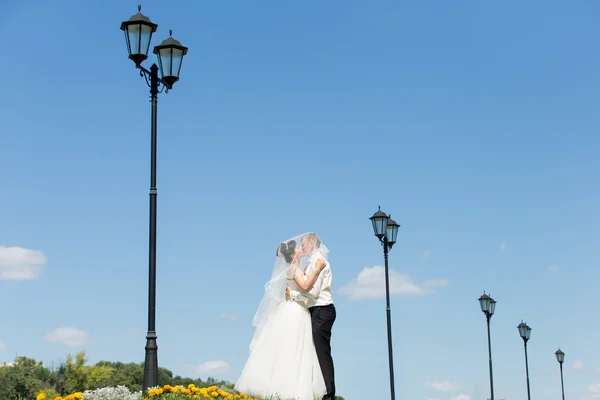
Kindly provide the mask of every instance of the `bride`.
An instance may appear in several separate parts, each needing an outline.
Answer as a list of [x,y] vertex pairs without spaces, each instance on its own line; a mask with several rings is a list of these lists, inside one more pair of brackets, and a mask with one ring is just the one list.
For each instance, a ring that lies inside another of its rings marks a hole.
[[304,255],[299,244],[301,235],[282,243],[277,249],[275,267],[271,279],[265,286],[265,293],[253,321],[255,333],[250,345],[250,355],[235,386],[235,390],[254,396],[268,398],[278,395],[280,399],[307,400],[320,399],[327,393],[313,342],[310,312],[306,307],[306,298],[302,301],[286,301],[286,284],[292,290],[301,291],[292,278],[301,271],[300,260]]

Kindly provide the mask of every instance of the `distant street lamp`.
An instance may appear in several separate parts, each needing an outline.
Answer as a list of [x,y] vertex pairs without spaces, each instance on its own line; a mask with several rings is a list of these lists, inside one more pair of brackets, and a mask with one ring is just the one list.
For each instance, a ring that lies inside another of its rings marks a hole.
[[560,367],[561,379],[562,399],[563,400],[565,399],[564,390],[563,371],[563,365],[564,361],[565,353],[559,348],[555,353],[558,363],[559,361]]
[[527,344],[530,337],[531,332],[531,328],[525,323],[522,320],[518,327],[519,333],[524,343],[525,356],[526,372],[527,388],[528,400],[531,400],[530,393],[530,386],[528,368],[528,363]]
[[379,209],[370,219],[372,223],[375,236],[379,239],[383,246],[385,266],[385,278],[386,300],[387,330],[389,365],[390,380],[391,400],[395,400],[395,393],[392,344],[391,321],[391,310],[390,303],[389,280],[388,253],[396,242],[398,230],[400,226],[396,222],[391,219],[391,215],[388,215],[381,211],[379,206]]
[[173,31],[169,31],[170,37],[154,48],[153,52],[158,55],[161,77],[158,76],[159,67],[153,63],[149,71],[140,64],[147,59],[152,36],[157,29],[158,25],[151,22],[149,18],[141,14],[141,6],[138,6],[138,13],[134,15],[128,20],[121,23],[120,29],[124,31],[129,57],[140,71],[140,76],[144,77],[150,89],[151,107],[151,155],[150,188],[149,241],[149,291],[148,314],[148,330],[146,338],[143,390],[157,386],[158,382],[157,339],[155,326],[156,312],[156,228],[157,206],[156,170],[157,158],[157,97],[164,89],[167,93],[178,80],[183,58],[187,54],[188,48],[182,46],[180,42],[171,37]]
[[490,400],[494,400],[493,378],[492,359],[491,345],[490,324],[490,320],[495,310],[496,301],[485,293],[479,298],[480,307],[483,313],[485,314],[487,322],[488,347],[489,359],[490,390]]

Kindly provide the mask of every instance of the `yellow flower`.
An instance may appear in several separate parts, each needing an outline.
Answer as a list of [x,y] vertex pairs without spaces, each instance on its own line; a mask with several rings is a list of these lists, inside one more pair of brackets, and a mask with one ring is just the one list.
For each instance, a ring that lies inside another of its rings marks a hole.
[[64,399],[60,396],[58,396],[53,399],[55,400],[62,400]]
[[163,393],[163,389],[162,388],[159,388],[155,389],[151,389],[148,391],[148,395],[151,397],[158,396],[162,394]]
[[48,396],[45,393],[41,392],[36,398],[36,400],[43,400]]

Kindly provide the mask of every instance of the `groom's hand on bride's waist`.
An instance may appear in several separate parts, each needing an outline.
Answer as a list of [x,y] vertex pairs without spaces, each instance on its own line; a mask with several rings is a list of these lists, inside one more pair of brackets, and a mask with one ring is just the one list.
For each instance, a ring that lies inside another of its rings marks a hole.
[[289,301],[290,299],[290,289],[289,285],[286,285],[285,293],[286,299],[286,301]]

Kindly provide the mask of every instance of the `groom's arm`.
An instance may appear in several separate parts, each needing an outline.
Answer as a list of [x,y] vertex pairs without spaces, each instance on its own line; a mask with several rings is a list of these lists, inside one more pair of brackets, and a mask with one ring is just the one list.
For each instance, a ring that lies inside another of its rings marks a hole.
[[291,290],[290,293],[290,300],[296,302],[304,302],[308,301],[308,297],[307,297],[303,294],[300,292],[295,290]]

